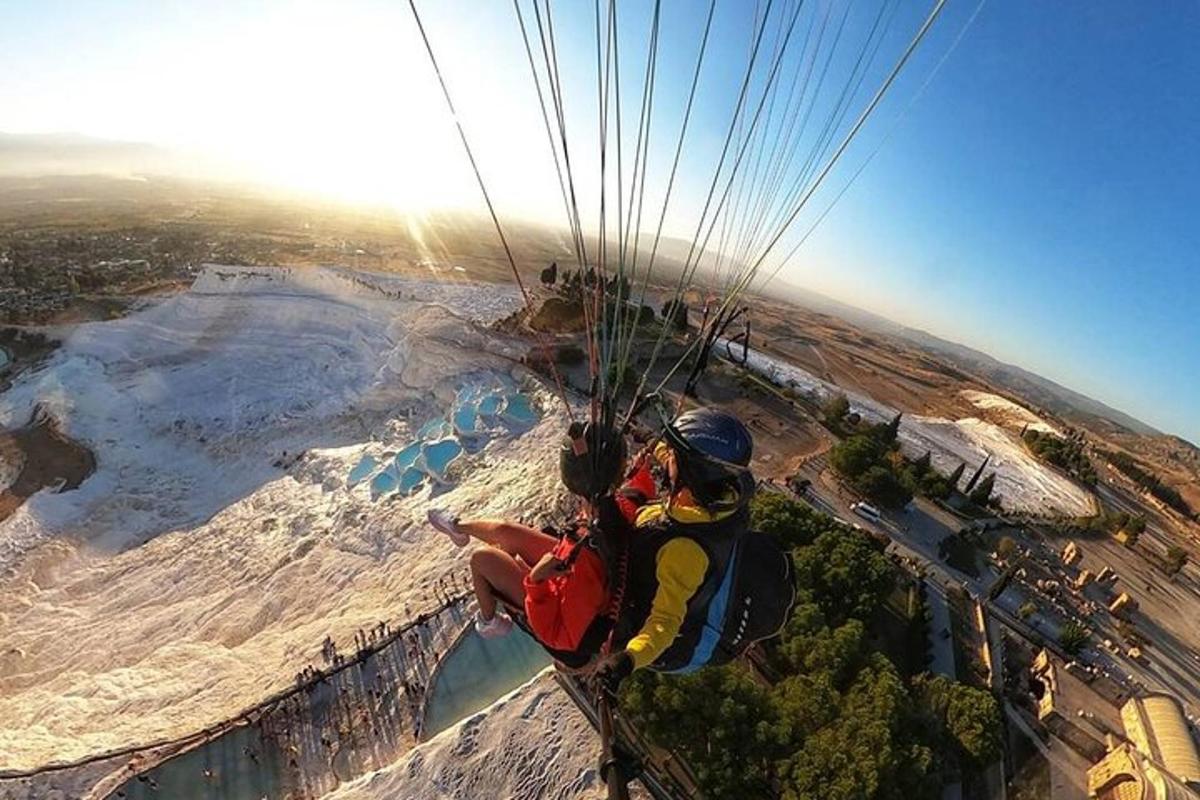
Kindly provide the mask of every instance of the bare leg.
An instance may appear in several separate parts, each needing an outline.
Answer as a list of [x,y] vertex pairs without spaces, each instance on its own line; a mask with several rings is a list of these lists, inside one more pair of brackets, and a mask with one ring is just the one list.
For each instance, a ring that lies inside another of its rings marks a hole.
[[540,531],[521,524],[497,520],[481,520],[468,522],[460,521],[456,524],[458,530],[495,547],[513,556],[518,556],[529,566],[536,564],[545,554],[553,549],[558,542],[555,538]]
[[476,550],[471,554],[470,563],[475,593],[479,604],[480,616],[485,620],[491,620],[494,616],[498,600],[503,600],[520,607],[524,600],[524,589],[523,580],[527,572],[515,559],[513,555],[493,547],[485,547]]

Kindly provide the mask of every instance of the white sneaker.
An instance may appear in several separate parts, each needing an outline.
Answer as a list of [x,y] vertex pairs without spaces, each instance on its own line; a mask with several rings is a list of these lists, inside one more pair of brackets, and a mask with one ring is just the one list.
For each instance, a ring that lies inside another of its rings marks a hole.
[[427,511],[427,518],[432,527],[449,537],[454,544],[459,547],[466,546],[470,540],[469,535],[459,530],[456,519],[447,509],[435,508]]
[[511,618],[498,608],[491,620],[486,620],[477,615],[475,622],[475,628],[481,637],[487,639],[498,638],[507,635],[512,629],[514,624]]

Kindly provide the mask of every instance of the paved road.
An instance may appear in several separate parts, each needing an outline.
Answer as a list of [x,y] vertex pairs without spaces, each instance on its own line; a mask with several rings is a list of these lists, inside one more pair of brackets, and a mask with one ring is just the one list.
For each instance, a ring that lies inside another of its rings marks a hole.
[[[843,491],[829,474],[811,476],[812,483],[807,499],[816,507],[843,521],[891,539],[892,543],[889,549],[924,565],[929,578],[940,584],[944,589],[953,586],[963,586],[975,597],[986,591],[985,579],[971,577],[942,562],[938,555],[938,546],[943,539],[955,533],[961,525],[956,518],[922,498],[916,498],[907,510],[896,512],[885,512],[883,521],[876,522],[858,515],[850,507],[855,498]],[[815,460],[805,466],[809,468],[823,469],[822,461]]]
[[927,597],[931,614],[930,638],[933,658],[932,668],[934,672],[956,680],[957,676],[955,666],[953,641],[950,612],[944,586],[936,581],[927,580],[926,584],[928,588]]

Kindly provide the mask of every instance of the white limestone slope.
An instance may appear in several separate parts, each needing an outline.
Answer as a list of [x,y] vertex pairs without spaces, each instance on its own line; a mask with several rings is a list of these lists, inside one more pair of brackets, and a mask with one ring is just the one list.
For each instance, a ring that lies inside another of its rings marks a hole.
[[963,390],[959,394],[978,408],[993,417],[997,423],[1019,429],[1027,427],[1044,433],[1063,436],[1058,429],[1028,409],[1004,397],[992,393],[975,390]]
[[[413,614],[432,599],[425,588],[448,571],[464,569],[466,556],[422,524],[431,492],[371,501],[367,486],[346,487],[347,474],[363,453],[398,448],[413,425],[443,409],[461,376],[486,368],[528,378],[513,362],[515,346],[475,325],[512,311],[517,298],[502,287],[430,284],[333,270],[209,268],[191,291],[121,320],[80,326],[44,366],[0,396],[0,422],[19,425],[39,403],[97,456],[97,470],[79,489],[61,494],[38,493],[0,527],[0,768],[19,769],[185,734],[229,716],[290,683],[301,664],[318,660],[319,643],[327,633],[349,648],[355,629]],[[548,412],[537,426],[518,438],[498,439],[467,460],[461,482],[435,500],[470,514],[513,515],[547,506],[557,491],[553,456],[562,425],[553,400],[535,388],[535,398]]]
[[[986,457],[990,457],[986,471],[995,473],[995,492],[1005,510],[1047,516],[1085,516],[1095,513],[1095,500],[1087,489],[1041,462],[1029,453],[1019,439],[1020,421],[1040,430],[1053,429],[1036,415],[1004,398],[984,392],[963,392],[968,400],[982,409],[1005,415],[1004,426],[974,417],[952,420],[941,417],[904,414],[897,435],[903,453],[914,460],[929,451],[932,465],[944,474],[949,474],[961,463],[966,465],[963,484]],[[871,423],[893,419],[898,411],[859,392],[847,391],[817,377],[797,366],[752,349],[745,366],[778,386],[790,388],[821,402],[837,394],[845,394],[852,410]]]
[[598,774],[599,740],[587,721],[546,671],[488,708],[450,728],[410,752],[390,766],[345,785],[325,796],[324,800],[447,800],[486,798],[521,800],[582,800],[607,796]]

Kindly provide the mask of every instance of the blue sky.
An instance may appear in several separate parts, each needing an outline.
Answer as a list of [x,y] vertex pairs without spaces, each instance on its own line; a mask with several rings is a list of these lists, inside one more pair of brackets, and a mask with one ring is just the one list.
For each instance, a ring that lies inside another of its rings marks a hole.
[[[1165,430],[1200,441],[1200,223],[1200,158],[1194,150],[1200,123],[1200,53],[1188,36],[1200,26],[1200,7],[1190,2],[1135,4],[990,0],[915,104],[912,100],[976,8],[976,0],[951,0],[930,35],[791,233],[804,231],[883,139],[882,147],[781,275],[787,280],[989,352],[1109,403]],[[0,5],[0,131],[65,131],[161,143],[260,178],[349,199],[478,207],[477,196],[404,3],[360,0],[338,3],[55,2]],[[502,213],[562,221],[557,186],[510,3],[465,0],[420,4],[462,116]],[[665,229],[673,236],[691,237],[728,124],[751,40],[756,3],[720,0],[700,94]],[[798,159],[808,152],[881,8],[889,13],[880,46],[831,141],[838,141],[919,25],[929,6],[900,0],[895,5],[855,4],[846,22]],[[648,208],[660,203],[707,2],[667,0],[652,134]],[[573,159],[589,199],[598,187],[594,26],[591,3],[561,2],[555,8]],[[620,16],[626,154],[631,153],[650,3],[625,3]],[[798,20],[784,74],[803,69],[809,45],[824,20],[830,37],[847,6],[830,0],[809,0]],[[765,34],[758,81],[769,63],[778,25]],[[777,0],[772,8],[782,21],[793,4]]]
[[1200,442],[1200,157],[1196,147],[1200,118],[1200,54],[1187,35],[1200,25],[1200,6],[1188,3],[1136,4],[990,3],[901,128],[830,216],[794,277],[800,282],[836,263],[835,276],[823,279],[829,292],[915,325],[949,336],[1041,373],[1167,430]]

